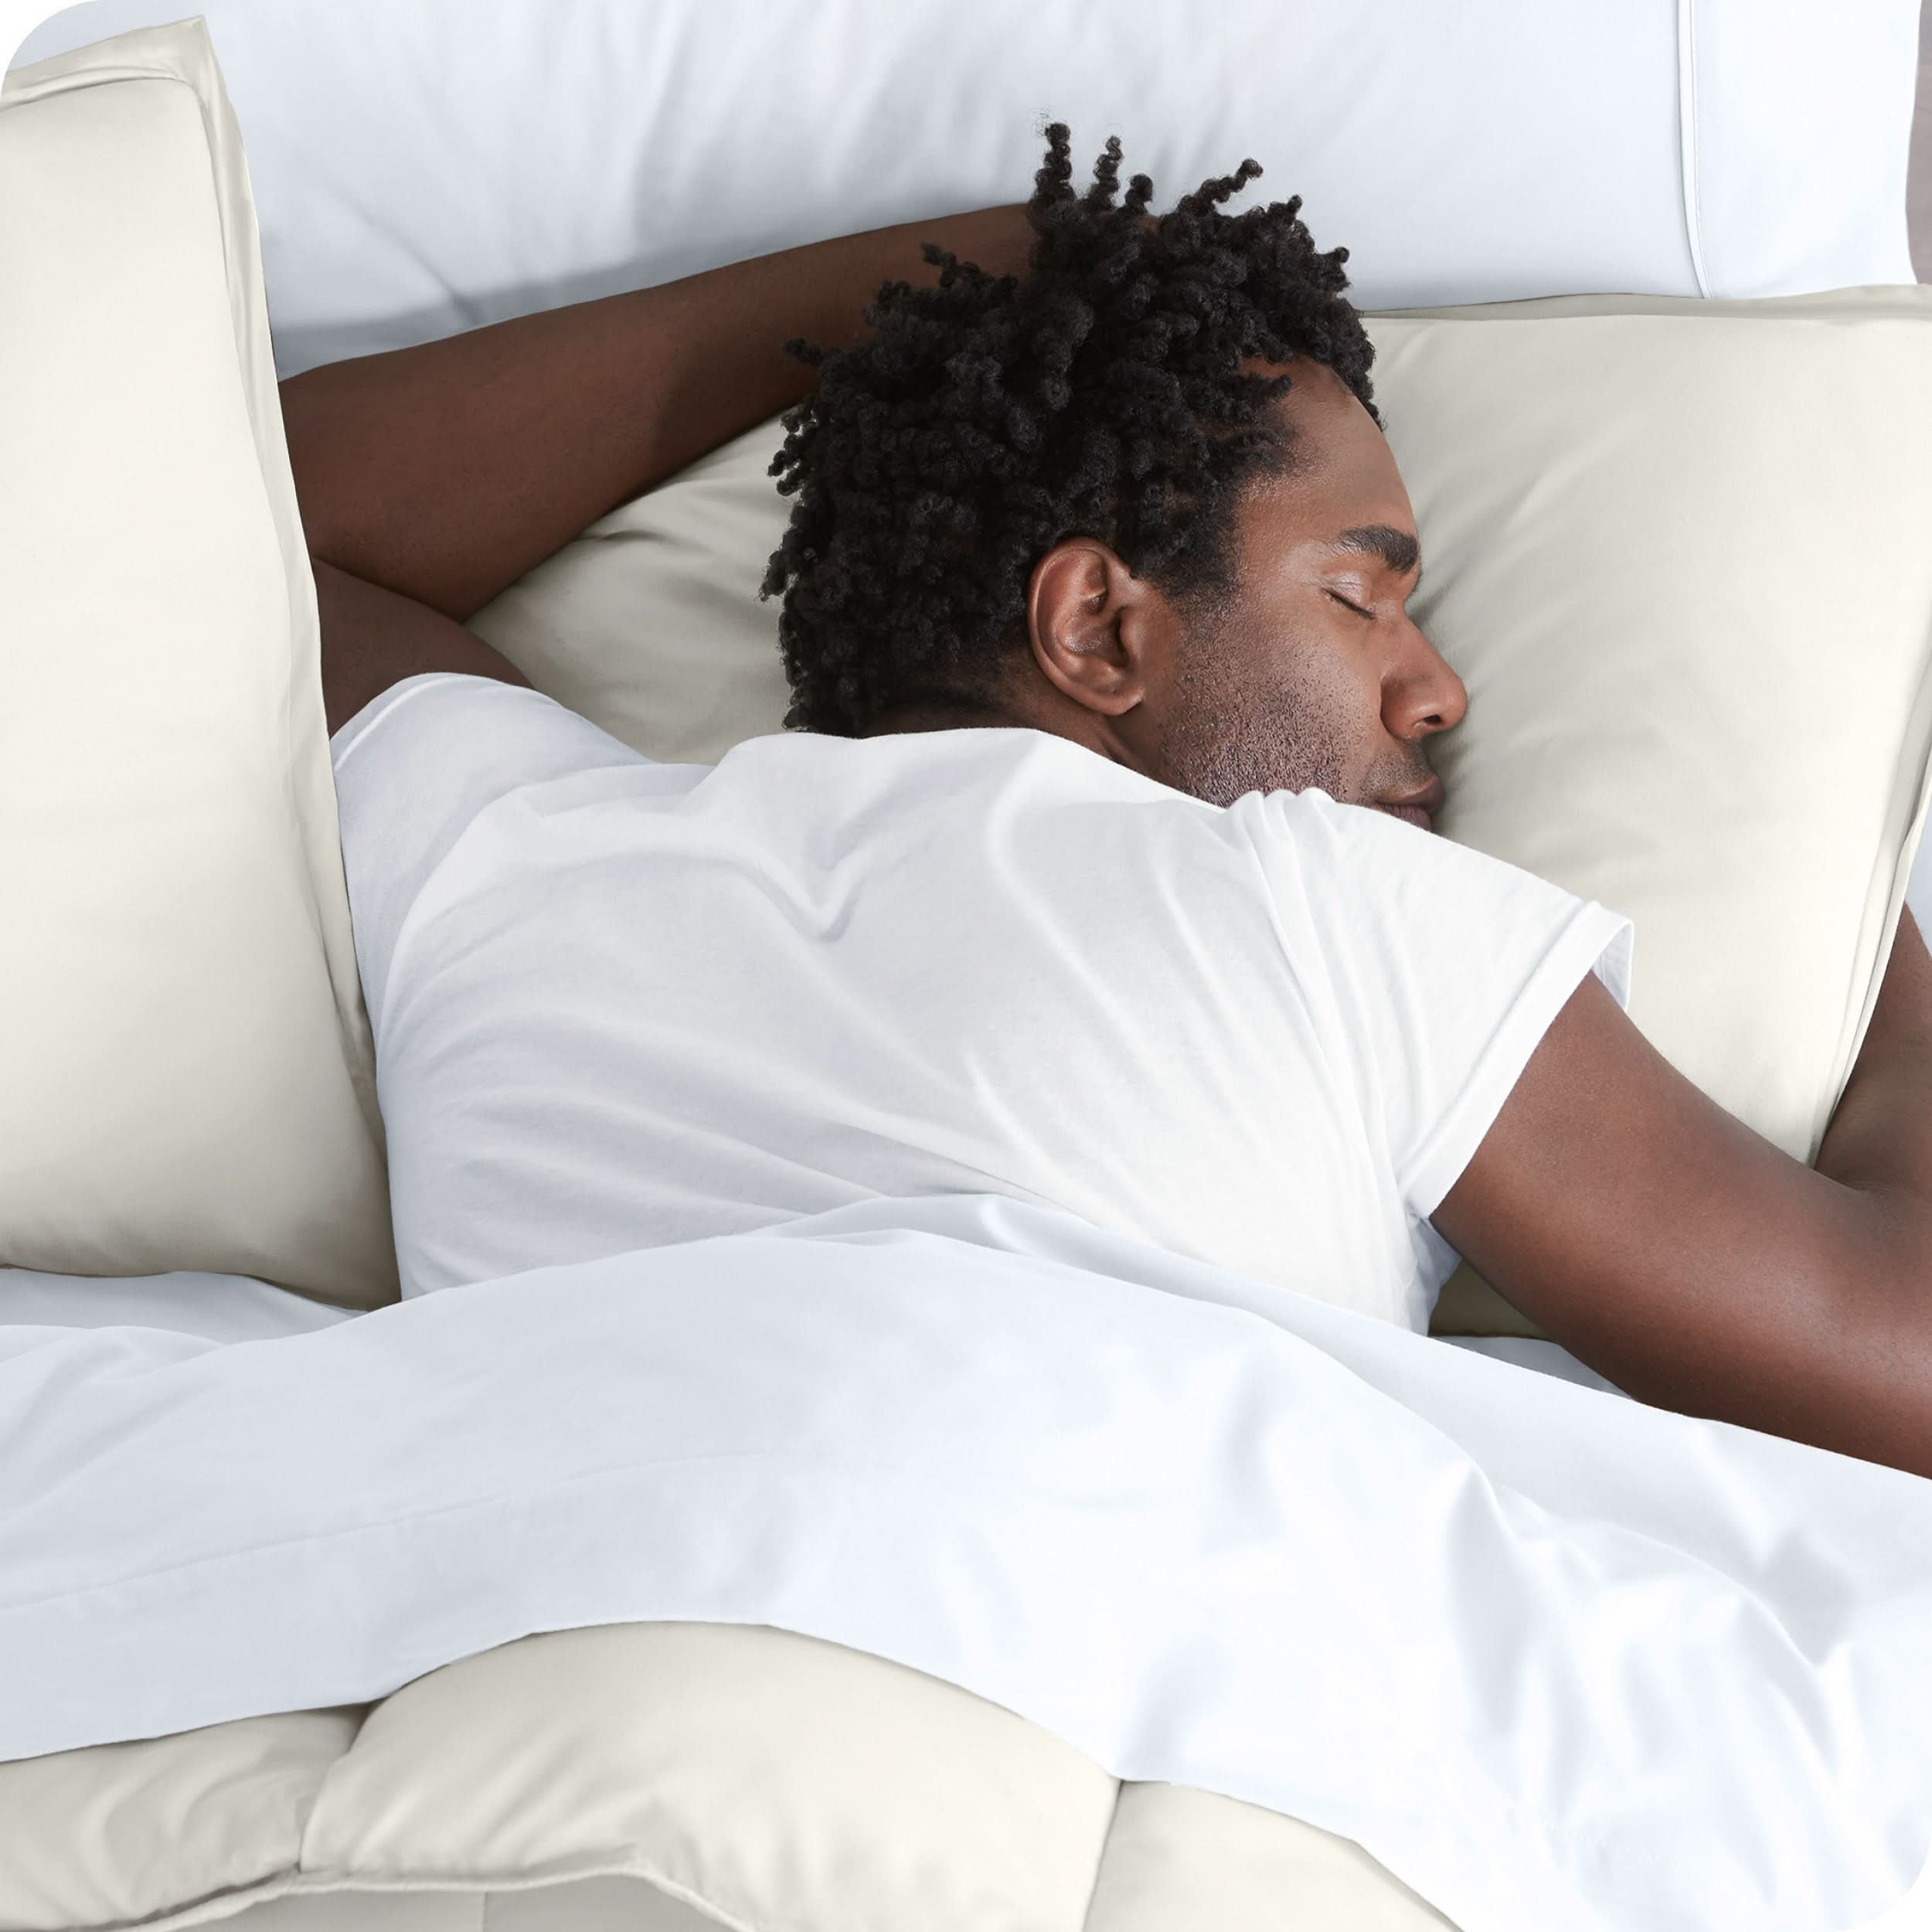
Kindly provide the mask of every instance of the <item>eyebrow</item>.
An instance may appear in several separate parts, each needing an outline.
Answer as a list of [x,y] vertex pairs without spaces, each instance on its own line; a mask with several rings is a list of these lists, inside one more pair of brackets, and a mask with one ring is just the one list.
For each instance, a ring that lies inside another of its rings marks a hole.
[[1399,573],[1416,571],[1416,581],[1411,590],[1420,588],[1421,565],[1418,539],[1412,534],[1389,526],[1376,524],[1345,529],[1335,540],[1337,547],[1373,554]]

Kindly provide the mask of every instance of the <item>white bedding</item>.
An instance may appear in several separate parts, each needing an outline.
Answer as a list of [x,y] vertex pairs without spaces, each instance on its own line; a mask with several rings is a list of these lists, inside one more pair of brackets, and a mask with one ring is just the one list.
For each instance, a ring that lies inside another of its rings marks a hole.
[[225,1345],[149,1327],[0,1328],[0,1760],[267,1713],[374,1700],[434,1667],[539,1630],[658,1619],[772,1624],[877,1654],[964,1686],[1053,1731],[1120,1777],[1188,1784],[1263,1804],[1354,1838],[1468,1932],[1821,1932],[1923,1924],[1931,1910],[1932,1481],[1570,1385],[1008,1200],[959,1196],[865,1204],[762,1231],[447,1289],[309,1332]]
[[[1301,194],[1320,246],[1349,245],[1354,301],[1369,308],[1470,303],[1594,289],[1746,297],[1913,279],[1903,209],[1914,77],[1915,0],[1573,0],[1543,7],[1512,0],[1227,0],[1211,9],[1119,0],[1102,17],[1082,0],[913,0],[893,7],[835,0],[794,12],[752,0],[199,0],[233,98],[257,205],[281,375],[834,235],[1015,199],[1039,165],[1045,123],[1068,121],[1083,158],[1115,131],[1168,201],[1251,154],[1264,165],[1263,199]],[[56,11],[19,51],[22,63],[182,14],[179,0],[93,0]]]
[[[182,1271],[149,1277],[95,1277],[0,1267],[0,1328],[29,1324],[88,1329],[124,1324],[170,1330],[224,1343],[259,1339],[328,1327],[361,1312],[325,1304],[253,1278],[202,1271]],[[1553,1341],[1520,1336],[1438,1336],[1441,1342],[1607,1392],[1621,1393],[1614,1384]]]
[[330,1326],[359,1312],[324,1304],[252,1277],[198,1270],[139,1277],[89,1277],[15,1268],[0,1269],[0,1326],[32,1325],[91,1328],[122,1325],[168,1329],[223,1343],[260,1339]]

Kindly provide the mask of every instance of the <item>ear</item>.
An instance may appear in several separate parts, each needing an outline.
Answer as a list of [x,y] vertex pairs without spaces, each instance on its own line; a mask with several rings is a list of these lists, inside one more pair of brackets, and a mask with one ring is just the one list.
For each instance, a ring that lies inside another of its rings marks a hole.
[[1120,716],[1142,702],[1155,676],[1149,652],[1158,648],[1159,595],[1145,581],[1136,578],[1116,553],[1099,540],[1082,537],[1065,539],[1046,552],[1033,568],[1028,589],[1028,627],[1032,652],[1042,672],[1060,691],[1085,708],[1108,716]]

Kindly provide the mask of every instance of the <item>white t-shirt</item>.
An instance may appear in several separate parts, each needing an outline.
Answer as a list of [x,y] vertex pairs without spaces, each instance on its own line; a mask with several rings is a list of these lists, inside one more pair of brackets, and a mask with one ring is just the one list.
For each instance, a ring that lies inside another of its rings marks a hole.
[[1209,805],[1041,730],[975,727],[855,740],[791,732],[744,741],[712,767],[653,763],[548,697],[488,679],[440,672],[405,679],[345,724],[332,743],[358,962],[373,1027],[404,1294],[770,1224],[877,1196],[989,1191],[1053,1206],[1230,1269],[1422,1330],[1456,1256],[1425,1219],[1470,1159],[1547,1026],[1591,969],[1628,1005],[1630,920],[1519,869],[1314,787]]

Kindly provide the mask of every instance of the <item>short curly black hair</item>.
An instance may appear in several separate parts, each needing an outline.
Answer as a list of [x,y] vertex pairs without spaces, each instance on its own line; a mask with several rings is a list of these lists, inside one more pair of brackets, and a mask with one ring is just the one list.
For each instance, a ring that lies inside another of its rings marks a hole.
[[1374,349],[1345,290],[1346,249],[1317,253],[1294,199],[1227,216],[1219,206],[1262,171],[1251,159],[1151,218],[1152,182],[1138,174],[1117,199],[1121,145],[1111,137],[1083,196],[1073,190],[1068,128],[1055,123],[1026,216],[1037,234],[1025,277],[994,277],[928,243],[923,256],[941,270],[937,287],[888,282],[865,314],[872,332],[859,347],[825,353],[795,341],[787,349],[820,370],[815,393],[783,417],[787,435],[770,470],[796,502],[761,594],[784,595],[779,634],[792,696],[785,726],[849,736],[908,702],[964,713],[992,711],[1010,655],[1026,646],[1025,597],[1033,565],[1059,541],[1080,534],[1104,542],[1133,570],[1178,599],[1226,590],[1233,578],[1232,505],[1250,478],[1286,468],[1291,451],[1274,403],[1291,379],[1243,372],[1247,359],[1279,364],[1300,353],[1332,369],[1379,423],[1368,376]]

